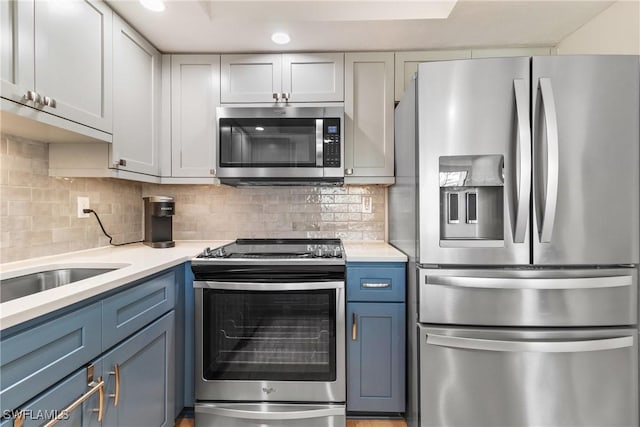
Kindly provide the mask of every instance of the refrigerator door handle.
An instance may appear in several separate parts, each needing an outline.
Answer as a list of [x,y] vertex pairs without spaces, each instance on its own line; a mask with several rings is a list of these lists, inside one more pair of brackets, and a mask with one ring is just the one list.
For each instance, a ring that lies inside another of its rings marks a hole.
[[427,275],[425,279],[425,285],[436,285],[466,288],[496,289],[522,290],[527,289],[550,290],[566,290],[589,289],[608,288],[630,286],[634,285],[632,276],[608,276],[576,278],[515,278],[491,277],[436,276]]
[[558,188],[559,172],[559,155],[558,126],[556,109],[553,91],[550,78],[539,78],[539,84],[541,95],[545,122],[547,145],[547,171],[546,194],[539,239],[541,243],[550,243],[555,220]]
[[444,347],[501,352],[517,352],[550,353],[585,352],[617,349],[621,348],[632,347],[634,343],[634,336],[629,336],[601,339],[566,341],[514,341],[492,340],[471,338],[430,334],[427,329],[426,343],[432,345]]
[[519,169],[517,186],[517,195],[516,220],[514,234],[514,243],[524,243],[527,228],[527,224],[529,209],[529,196],[531,189],[531,169],[532,165],[531,152],[531,135],[529,119],[527,93],[528,95],[528,83],[523,79],[513,79],[514,87],[518,135],[519,161]]

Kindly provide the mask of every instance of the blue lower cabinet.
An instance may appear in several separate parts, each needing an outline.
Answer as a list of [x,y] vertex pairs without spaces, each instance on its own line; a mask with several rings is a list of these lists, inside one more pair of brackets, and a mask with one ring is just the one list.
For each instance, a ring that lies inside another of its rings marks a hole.
[[101,303],[96,303],[38,325],[2,340],[0,344],[0,399],[2,411],[13,410],[72,373],[99,355],[101,350]]
[[404,412],[405,408],[405,303],[373,303],[347,303],[347,410],[353,412]]
[[106,395],[105,414],[102,425],[107,426],[155,427],[172,426],[174,422],[174,383],[175,379],[174,342],[174,312],[171,311],[134,335],[103,356],[103,375],[106,380]]
[[[91,427],[100,425],[98,418],[99,401],[100,397],[98,376],[94,377],[95,383],[88,383],[88,368],[83,368],[73,374],[33,400],[11,411],[4,410],[3,415],[5,419],[0,423],[0,427],[12,427],[18,425],[26,427],[34,427],[41,426],[60,416],[60,421],[58,425],[68,427]],[[100,361],[91,364],[94,374],[100,376],[102,369]],[[67,411],[76,400],[84,401],[77,408]]]

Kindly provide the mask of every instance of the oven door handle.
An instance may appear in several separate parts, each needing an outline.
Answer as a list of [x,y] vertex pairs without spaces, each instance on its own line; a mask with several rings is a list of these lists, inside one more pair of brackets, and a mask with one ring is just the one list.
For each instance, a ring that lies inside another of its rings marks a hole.
[[250,282],[236,282],[204,281],[193,281],[193,287],[197,289],[239,290],[240,291],[278,291],[301,290],[341,289],[345,286],[344,281],[310,282],[302,282],[286,283],[280,282],[272,283]]

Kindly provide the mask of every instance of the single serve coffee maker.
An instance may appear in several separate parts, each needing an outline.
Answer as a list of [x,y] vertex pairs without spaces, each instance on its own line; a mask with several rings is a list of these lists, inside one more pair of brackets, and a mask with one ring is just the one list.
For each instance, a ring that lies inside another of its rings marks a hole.
[[165,196],[149,196],[144,198],[144,222],[145,230],[143,243],[154,248],[165,248],[174,247],[175,243],[172,239],[172,217],[175,211],[175,203],[173,197]]

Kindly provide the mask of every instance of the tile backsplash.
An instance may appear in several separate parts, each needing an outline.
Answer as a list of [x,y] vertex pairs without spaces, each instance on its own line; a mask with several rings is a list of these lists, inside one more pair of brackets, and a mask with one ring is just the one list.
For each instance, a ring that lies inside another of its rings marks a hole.
[[143,236],[143,195],[170,195],[176,198],[176,214],[173,219],[173,235],[176,240],[200,239],[209,240],[248,237],[335,237],[352,240],[384,240],[386,231],[386,188],[381,186],[313,187],[270,187],[236,188],[220,185],[170,185],[146,184],[123,180],[100,178],[61,178],[48,176],[48,144],[2,134],[0,138],[0,263],[108,245],[108,239],[103,235],[95,218],[78,219],[76,205],[78,196],[90,197],[90,206],[99,214],[107,232],[112,235],[114,243],[141,240]]
[[141,184],[113,179],[91,178],[56,178],[48,176],[48,144],[0,134],[0,263],[108,245],[109,239],[104,236],[95,218],[77,218],[77,196],[86,196],[90,197],[90,207],[98,213],[106,229],[116,242],[141,240],[142,236]]
[[258,237],[324,237],[329,238],[334,237],[351,240],[385,240],[385,206],[386,188],[381,186],[313,187],[242,187],[187,185],[153,185],[143,184],[143,195],[166,195],[175,197],[176,213],[173,219],[174,239],[228,239]]

